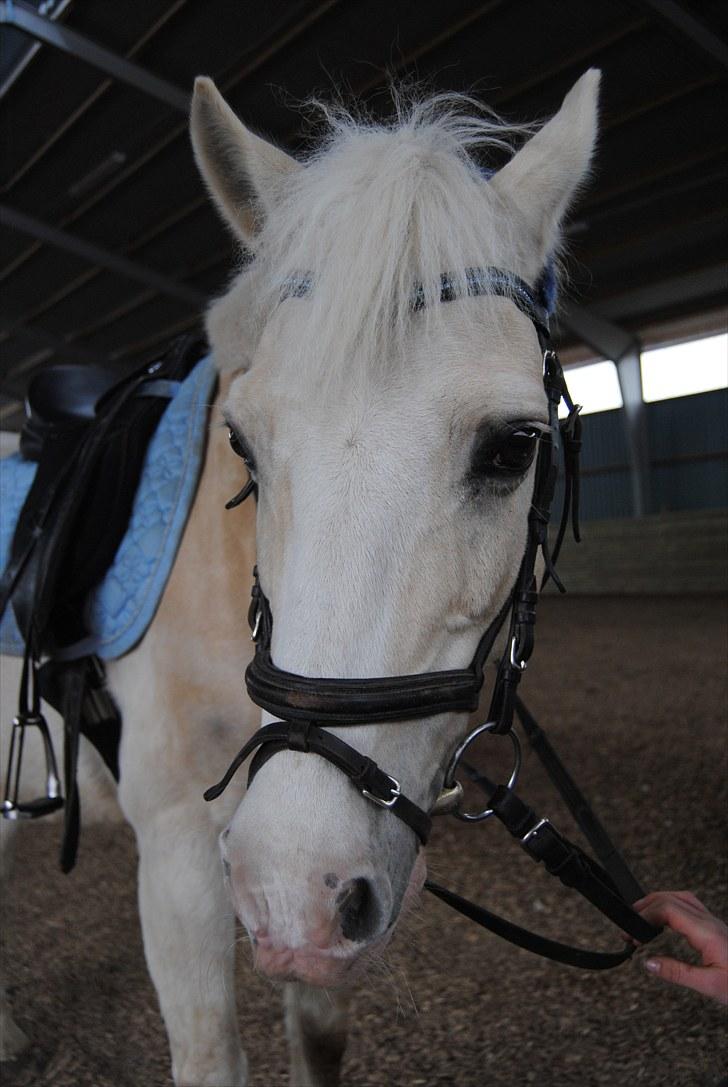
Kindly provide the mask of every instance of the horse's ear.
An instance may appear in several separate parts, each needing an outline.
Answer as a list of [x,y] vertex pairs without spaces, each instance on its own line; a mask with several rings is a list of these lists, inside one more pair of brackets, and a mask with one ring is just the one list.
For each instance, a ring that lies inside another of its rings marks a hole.
[[191,108],[190,129],[193,148],[198,167],[210,193],[227,223],[246,245],[251,246],[267,214],[273,205],[282,181],[301,165],[283,151],[253,133],[243,125],[218,91],[213,81],[205,77],[198,77],[195,81]]
[[599,69],[589,69],[577,82],[566,96],[559,112],[539,130],[491,180],[501,198],[516,205],[538,248],[538,260],[543,261],[557,245],[559,227],[564,214],[579,187],[587,176],[596,140],[598,121],[597,111],[600,74]]

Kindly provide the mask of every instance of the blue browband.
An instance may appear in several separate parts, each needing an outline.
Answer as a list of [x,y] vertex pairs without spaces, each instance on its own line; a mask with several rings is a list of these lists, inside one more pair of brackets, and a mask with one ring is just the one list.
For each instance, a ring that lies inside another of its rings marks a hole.
[[[548,322],[549,316],[547,309],[534,289],[517,275],[494,267],[465,269],[466,297],[491,296],[505,297],[513,301],[522,312],[534,323],[540,336],[548,338],[549,332]],[[455,301],[460,295],[456,284],[448,273],[443,273],[441,279],[440,302]],[[424,308],[426,304],[424,288],[419,283],[413,292],[412,307],[416,310]]]
[[[516,274],[493,267],[465,269],[464,276],[466,288],[465,297],[494,296],[509,298],[533,322],[542,343],[549,339],[549,318],[554,308],[556,296],[556,286],[553,264],[549,261],[540,275],[536,289],[532,287]],[[305,297],[313,289],[313,277],[311,273],[293,273],[284,280],[281,291],[281,300]],[[453,301],[463,296],[454,277],[444,272],[440,278],[440,302]],[[426,296],[423,284],[416,284],[412,293],[411,306],[416,312],[426,307]]]

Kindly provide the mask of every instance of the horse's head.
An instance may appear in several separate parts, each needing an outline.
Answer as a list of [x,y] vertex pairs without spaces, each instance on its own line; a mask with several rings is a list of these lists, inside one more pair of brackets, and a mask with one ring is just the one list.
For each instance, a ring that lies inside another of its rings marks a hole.
[[[472,269],[487,280],[495,268],[534,285],[555,256],[563,213],[588,169],[595,137],[598,72],[590,71],[571,90],[560,111],[494,175],[485,175],[467,152],[474,145],[502,145],[508,131],[489,118],[466,116],[451,98],[412,109],[393,127],[364,125],[333,115],[330,137],[321,151],[302,165],[244,128],[208,80],[197,80],[191,128],[197,161],[217,206],[254,257],[209,314],[209,335],[221,368],[244,371],[233,383],[225,409],[235,451],[243,454],[258,487],[258,567],[273,619],[271,657],[276,666],[304,677],[347,678],[399,676],[467,667],[482,636],[509,597],[524,554],[539,432],[547,422],[541,352],[533,322],[507,291],[472,291]],[[407,899],[420,890],[425,867],[418,837],[407,823],[362,794],[335,765],[311,752],[283,749],[261,765],[222,842],[235,905],[257,948],[257,962],[268,974],[330,984],[345,980],[354,964],[385,944]],[[398,780],[402,793],[426,812],[439,794],[448,757],[466,729],[463,712],[443,712],[400,721],[325,727]],[[291,695],[305,708],[306,694]]]

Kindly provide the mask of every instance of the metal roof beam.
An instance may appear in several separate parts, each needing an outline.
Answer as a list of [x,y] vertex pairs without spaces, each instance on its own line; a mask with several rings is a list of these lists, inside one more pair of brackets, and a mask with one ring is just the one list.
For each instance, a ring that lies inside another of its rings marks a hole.
[[[54,353],[63,354],[77,362],[97,362],[102,361],[98,351],[92,351],[54,334],[38,325],[27,324],[15,315],[0,307],[0,334],[6,339],[12,336],[21,340],[36,348],[46,348]],[[11,366],[9,370],[14,370],[15,366]]]
[[[600,311],[605,320],[637,320],[645,314],[691,303],[697,311],[707,298],[724,297],[728,280],[728,266],[722,262],[685,273],[664,280],[648,282],[643,286],[629,288],[612,295],[599,302]],[[570,310],[565,316],[565,321],[570,318]]]
[[41,15],[31,6],[18,0],[0,0],[0,23],[12,26],[33,38],[82,60],[117,80],[129,85],[183,113],[188,113],[190,104],[190,94],[133,63],[104,48],[92,40],[67,27]]
[[669,23],[704,52],[720,63],[723,68],[728,69],[728,45],[704,23],[689,12],[679,3],[674,0],[643,0],[644,4],[652,9],[665,21]]
[[570,305],[558,318],[559,324],[585,343],[598,355],[616,363],[639,343],[638,337],[589,309],[576,305]]
[[[268,62],[320,21],[327,12],[338,4],[340,0],[321,0],[300,19],[276,25],[274,33],[263,43],[263,47],[249,59],[237,65],[234,76],[224,79],[219,85],[220,92],[226,94],[252,77]],[[74,221],[131,178],[166,149],[178,137],[187,134],[187,121],[175,124],[152,146],[147,148],[132,162],[108,181],[100,190],[95,192],[78,206],[65,222]],[[16,173],[0,191],[5,192],[19,180],[30,165],[34,165],[55,141],[54,137]],[[36,253],[37,247],[30,245],[27,250],[13,261],[9,268],[0,273],[0,280],[21,266]],[[97,99],[92,95],[72,117],[76,119]],[[63,124],[59,132],[64,135],[68,126]],[[199,203],[206,203],[207,197],[201,197]],[[135,50],[141,46],[141,41],[135,46]],[[192,210],[195,205],[188,205]]]
[[[11,69],[0,86],[0,100],[4,97],[22,73],[28,66],[41,47],[37,42],[28,46]],[[58,20],[73,0],[57,0],[49,14],[49,18],[54,21]]]
[[92,351],[36,325],[27,324],[15,315],[0,307],[0,333],[4,339],[14,338],[21,342],[29,352],[25,358],[7,365],[0,363],[0,372],[3,378],[3,391],[6,396],[17,396],[20,400],[21,392],[18,380],[29,368],[49,359],[55,354],[60,355],[66,362],[89,363],[109,362],[109,357],[101,351]]
[[206,302],[205,294],[120,255],[93,244],[70,233],[54,227],[7,205],[0,203],[0,225],[14,229],[73,254],[90,263],[101,267],[191,305],[200,310]]

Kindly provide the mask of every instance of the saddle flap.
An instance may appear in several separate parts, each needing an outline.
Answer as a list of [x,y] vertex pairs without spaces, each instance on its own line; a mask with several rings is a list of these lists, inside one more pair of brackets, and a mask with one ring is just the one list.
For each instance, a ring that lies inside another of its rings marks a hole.
[[24,459],[39,462],[45,439],[55,433],[72,431],[85,426],[95,418],[98,402],[121,381],[119,373],[99,365],[82,365],[61,364],[45,368],[31,380],[25,400],[26,420],[21,433],[20,450]]
[[94,419],[97,402],[122,378],[120,372],[96,364],[86,365],[59,364],[45,369],[36,375],[30,383],[26,399],[26,414],[30,420],[40,423],[61,423]]

